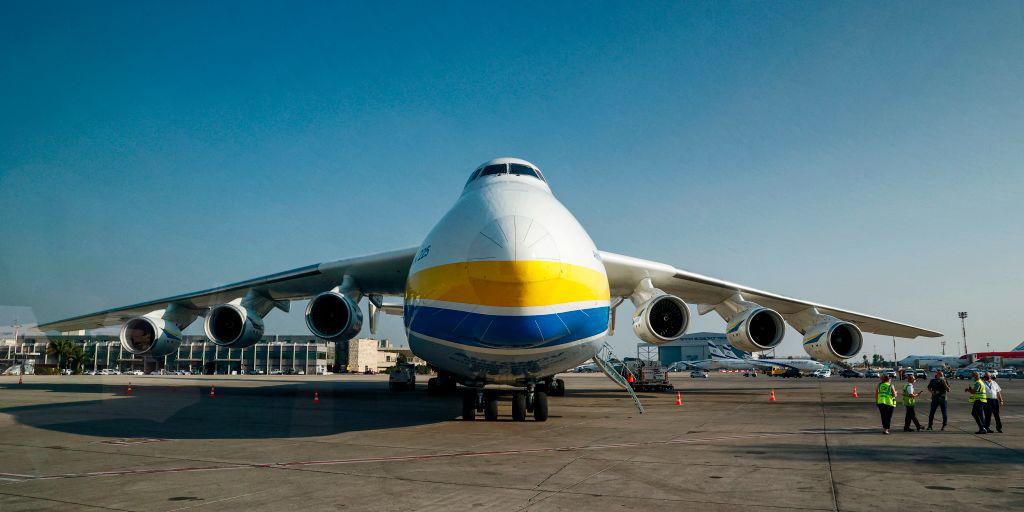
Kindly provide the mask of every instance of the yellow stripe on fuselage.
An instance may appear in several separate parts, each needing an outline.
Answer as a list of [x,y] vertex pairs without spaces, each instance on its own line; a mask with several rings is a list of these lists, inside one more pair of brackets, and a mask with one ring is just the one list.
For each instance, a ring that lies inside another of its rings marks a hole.
[[421,270],[410,276],[407,288],[407,298],[412,301],[422,299],[501,307],[519,307],[542,306],[587,301],[610,300],[609,287],[606,275],[596,270],[581,266],[559,262],[532,260],[510,261],[473,261],[448,264]]

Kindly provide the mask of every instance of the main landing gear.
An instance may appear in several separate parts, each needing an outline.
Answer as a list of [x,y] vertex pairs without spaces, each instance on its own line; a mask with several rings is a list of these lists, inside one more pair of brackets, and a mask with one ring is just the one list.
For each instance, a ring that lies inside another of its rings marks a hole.
[[[548,394],[541,388],[530,385],[524,390],[514,390],[511,394],[512,417],[513,421],[526,421],[528,413],[532,413],[535,421],[543,422],[547,420],[549,415]],[[499,391],[477,387],[468,386],[463,388],[462,403],[462,420],[471,421],[475,420],[477,412],[482,412],[486,421],[494,421],[498,419],[498,413]],[[561,389],[564,394],[564,383]]]

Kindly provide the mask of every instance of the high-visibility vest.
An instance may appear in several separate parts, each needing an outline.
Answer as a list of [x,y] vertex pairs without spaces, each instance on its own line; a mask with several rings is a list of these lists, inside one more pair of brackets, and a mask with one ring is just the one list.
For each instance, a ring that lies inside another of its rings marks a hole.
[[881,382],[878,386],[877,390],[878,394],[877,401],[876,399],[877,404],[887,405],[895,407],[896,403],[892,385],[887,382]]
[[916,403],[916,398],[911,395],[909,391],[910,384],[908,383],[904,385],[903,392],[904,393],[903,400],[904,405],[908,407],[913,407]]
[[986,390],[984,383],[980,378],[974,383],[978,390],[973,391],[969,399],[969,403],[972,403],[980,401],[982,403],[987,403]]

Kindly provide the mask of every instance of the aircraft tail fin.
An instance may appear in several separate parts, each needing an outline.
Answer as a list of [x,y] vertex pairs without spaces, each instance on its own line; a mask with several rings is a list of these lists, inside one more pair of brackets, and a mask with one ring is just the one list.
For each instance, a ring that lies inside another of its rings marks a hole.
[[1021,342],[1020,344],[1013,349],[1013,351],[1024,351],[1024,342]]

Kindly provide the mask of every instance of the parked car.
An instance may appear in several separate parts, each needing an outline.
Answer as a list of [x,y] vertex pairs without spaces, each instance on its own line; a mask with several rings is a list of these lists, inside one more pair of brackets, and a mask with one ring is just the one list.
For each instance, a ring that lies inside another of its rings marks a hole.
[[827,368],[823,368],[813,371],[812,375],[817,378],[831,378],[832,374],[831,370]]
[[699,378],[708,379],[709,377],[709,373],[705,370],[694,370],[690,372],[690,378]]
[[786,378],[802,378],[803,376],[799,369],[793,368],[787,368],[781,377]]
[[1013,368],[1005,368],[999,370],[998,377],[1006,379],[1014,379],[1019,376],[1017,371]]
[[415,367],[410,364],[402,364],[396,366],[389,375],[389,388],[391,391],[404,390],[411,390],[415,389],[416,383],[416,376]]
[[845,369],[840,372],[840,377],[847,378],[864,378],[865,374],[852,369]]
[[972,372],[981,372],[981,370],[974,368],[961,368],[956,370],[954,374],[954,379],[970,379]]
[[926,371],[922,369],[915,369],[913,372],[916,378],[921,379],[927,378],[927,376],[928,376]]
[[750,370],[748,370],[743,372],[744,377],[749,377],[756,378],[758,375],[756,371]]
[[867,378],[879,378],[881,374],[877,371],[873,369],[869,369],[865,374],[866,379]]

